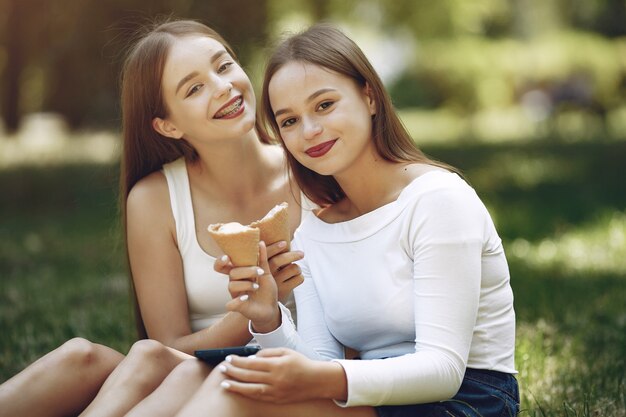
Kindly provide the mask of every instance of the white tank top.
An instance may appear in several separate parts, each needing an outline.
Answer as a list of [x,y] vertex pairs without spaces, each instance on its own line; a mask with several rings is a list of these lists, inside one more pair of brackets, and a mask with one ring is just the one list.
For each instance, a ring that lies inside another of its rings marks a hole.
[[[184,278],[189,310],[190,328],[195,332],[211,326],[226,314],[225,304],[232,299],[227,289],[228,281],[228,276],[214,271],[214,264],[216,258],[206,253],[199,245],[196,234],[195,222],[188,176],[184,157],[164,165],[162,170],[166,178],[168,186],[172,211],[175,222],[178,245],[183,264]],[[296,319],[295,304],[292,294],[285,304],[291,310],[293,318]],[[311,211],[311,205],[303,200],[302,218]]]

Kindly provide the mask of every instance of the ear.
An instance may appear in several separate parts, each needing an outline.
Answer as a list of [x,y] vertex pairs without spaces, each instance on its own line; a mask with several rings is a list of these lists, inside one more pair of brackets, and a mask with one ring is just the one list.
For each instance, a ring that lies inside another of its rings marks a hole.
[[376,114],[376,104],[371,87],[367,82],[364,87],[364,93],[366,97],[368,106],[370,111],[370,115],[373,116]]
[[183,137],[183,132],[178,129],[171,121],[157,117],[152,120],[152,126],[155,131],[164,136],[174,139],[179,139]]

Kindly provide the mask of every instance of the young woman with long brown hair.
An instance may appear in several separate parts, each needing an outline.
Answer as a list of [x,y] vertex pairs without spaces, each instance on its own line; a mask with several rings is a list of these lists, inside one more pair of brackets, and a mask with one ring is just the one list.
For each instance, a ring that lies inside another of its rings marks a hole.
[[[159,403],[150,415],[168,414],[169,407],[177,408],[194,391],[183,388],[198,386],[211,369],[190,356],[195,349],[244,345],[251,341],[246,318],[239,313],[226,311],[225,304],[230,301],[228,277],[214,271],[214,264],[222,253],[206,232],[208,224],[234,221],[247,224],[264,216],[275,204],[288,201],[291,232],[296,229],[301,217],[300,193],[287,174],[285,158],[279,146],[273,145],[257,124],[255,96],[250,80],[239,64],[233,51],[217,32],[198,22],[183,20],[163,23],[149,28],[129,50],[122,73],[123,148],[120,184],[120,193],[125,239],[137,310],[140,333],[153,339],[136,342],[126,357],[110,348],[81,339],[73,339],[33,364],[0,387],[0,416],[31,415],[45,416],[74,414],[106,416],[123,415],[146,397],[138,412]],[[282,300],[290,300],[291,290],[302,282],[299,267],[292,262],[301,258],[301,253],[287,250],[286,242],[278,242],[271,247],[273,269]],[[161,407],[158,396],[149,396],[168,378],[177,379],[175,395]],[[170,372],[187,359],[192,359],[189,366],[179,367],[175,375]]]
[[[282,42],[270,57],[263,86],[263,110],[265,119],[281,139],[292,170],[302,190],[321,208],[303,218],[292,243],[306,255],[299,263],[306,279],[295,291],[298,314],[297,332],[278,296],[270,266],[265,262],[266,248],[260,244],[260,265],[266,273],[254,280],[249,268],[222,268],[230,274],[233,298],[227,307],[250,318],[250,330],[264,349],[253,357],[230,357],[216,368],[178,416],[200,416],[210,412],[221,417],[442,416],[512,416],[518,413],[519,395],[514,373],[515,319],[508,267],[501,243],[487,209],[467,182],[451,167],[427,158],[415,145],[403,127],[378,76],[358,46],[333,26],[317,25]],[[360,359],[344,359],[343,345],[359,351]],[[253,290],[253,281],[261,286]]]

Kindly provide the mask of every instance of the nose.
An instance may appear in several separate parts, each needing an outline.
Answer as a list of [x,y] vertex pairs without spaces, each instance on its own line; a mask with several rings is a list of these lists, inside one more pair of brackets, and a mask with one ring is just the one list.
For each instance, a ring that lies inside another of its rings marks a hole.
[[313,139],[323,131],[322,127],[320,123],[314,119],[310,118],[303,118],[303,128],[304,138],[307,140]]
[[225,95],[229,95],[233,87],[231,82],[227,80],[219,79],[217,80],[216,81],[216,87],[214,95],[215,98],[223,97],[221,96]]

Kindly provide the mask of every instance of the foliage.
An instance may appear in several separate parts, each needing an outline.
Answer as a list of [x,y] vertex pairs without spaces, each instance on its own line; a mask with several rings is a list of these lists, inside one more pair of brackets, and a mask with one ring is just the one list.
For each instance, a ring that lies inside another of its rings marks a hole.
[[[240,0],[229,2],[213,0],[109,0],[0,0],[0,105],[6,129],[11,132],[18,127],[22,116],[34,112],[55,112],[63,115],[73,128],[91,126],[116,126],[119,122],[118,89],[120,68],[125,49],[140,26],[163,16],[171,16],[198,19],[216,28],[237,50],[243,63],[249,65],[259,48],[267,43],[269,37],[294,21],[300,26],[322,20],[333,20],[342,24],[363,26],[372,33],[393,38],[402,34],[420,42],[419,56],[423,58],[398,86],[398,92],[411,90],[411,94],[397,95],[400,104],[435,106],[444,103],[453,103],[467,110],[483,106],[496,106],[511,99],[515,84],[523,81],[538,68],[542,73],[556,71],[556,77],[567,77],[579,62],[585,68],[591,68],[593,82],[598,82],[602,102],[616,100],[624,102],[623,94],[612,88],[615,84],[615,72],[607,62],[620,65],[609,41],[626,35],[624,20],[626,6],[619,0],[514,0],[444,0],[436,2],[424,0],[398,0],[391,2],[376,0]],[[553,36],[554,33],[576,33],[581,35]],[[530,49],[517,44],[532,41]],[[564,61],[568,71],[562,72]]]

